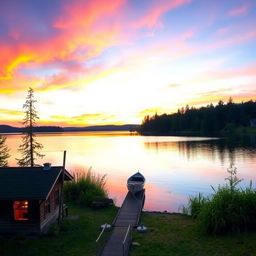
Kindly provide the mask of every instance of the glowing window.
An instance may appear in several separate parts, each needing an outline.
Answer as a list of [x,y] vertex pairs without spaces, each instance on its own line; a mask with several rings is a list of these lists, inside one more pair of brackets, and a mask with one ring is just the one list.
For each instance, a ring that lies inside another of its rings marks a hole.
[[24,221],[28,220],[28,201],[26,200],[22,201],[14,201],[13,205],[14,213],[14,220]]

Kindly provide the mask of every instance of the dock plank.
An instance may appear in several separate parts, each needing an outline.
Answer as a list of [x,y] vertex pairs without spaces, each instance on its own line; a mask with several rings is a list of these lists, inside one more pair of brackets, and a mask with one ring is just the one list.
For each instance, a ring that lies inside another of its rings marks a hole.
[[[145,198],[145,190],[143,190],[135,195],[133,195],[129,192],[128,192],[122,205],[118,212],[117,216],[111,225],[114,227],[112,233],[104,246],[101,251],[99,255],[102,256],[120,256],[124,255],[123,252],[123,244],[122,244],[126,234],[129,224],[132,228],[137,226],[139,221]],[[128,252],[126,250],[125,255],[128,255]]]
[[127,227],[115,227],[103,250],[101,254],[103,256],[119,256],[123,255],[123,248],[122,243],[126,233],[127,229]]

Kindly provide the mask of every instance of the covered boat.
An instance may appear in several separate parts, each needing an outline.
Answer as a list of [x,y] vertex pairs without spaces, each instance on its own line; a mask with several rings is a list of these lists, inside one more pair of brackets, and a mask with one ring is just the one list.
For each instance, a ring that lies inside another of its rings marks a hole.
[[128,178],[127,183],[127,187],[128,189],[133,195],[142,190],[143,190],[145,181],[145,178],[139,171],[133,175],[132,176]]

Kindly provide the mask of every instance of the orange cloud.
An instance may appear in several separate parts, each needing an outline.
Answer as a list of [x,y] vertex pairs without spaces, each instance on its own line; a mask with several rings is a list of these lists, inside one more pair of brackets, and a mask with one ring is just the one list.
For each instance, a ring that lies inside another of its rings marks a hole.
[[[2,54],[1,60],[0,80],[12,79],[15,69],[19,68],[21,64],[29,63],[47,63],[58,60],[62,61],[73,60],[84,60],[98,56],[105,48],[125,42],[122,38],[123,33],[125,27],[129,26],[128,24],[118,25],[118,20],[113,19],[120,10],[123,12],[120,8],[124,5],[125,0],[116,0],[110,1],[107,5],[104,0],[96,1],[75,1],[72,6],[65,5],[53,23],[53,27],[57,29],[57,33],[46,40],[41,41],[36,44],[29,43],[29,41],[21,43],[18,41],[9,45],[0,45],[0,50]],[[137,22],[138,27],[146,25],[147,26],[153,25],[162,14],[168,10],[188,2],[190,0],[177,0],[172,2],[166,1],[153,7],[146,16]]]
[[23,115],[24,113],[24,112],[11,109],[0,108],[0,113],[3,114],[12,116]]
[[[12,125],[17,126],[22,126],[22,121],[24,114],[24,112],[11,109],[1,108],[0,107],[1,122],[0,124]],[[20,122],[17,122],[17,120],[20,120]]]
[[[103,22],[106,18],[112,16],[124,2],[124,0],[114,0],[107,4],[102,0],[96,1],[77,1],[72,4],[72,6],[64,6],[64,9],[60,16],[57,17],[53,25],[53,27],[58,31],[45,40],[40,41],[36,44],[28,41],[22,43],[16,40],[9,44],[0,44],[1,57],[0,64],[0,80],[11,80],[16,76],[20,76],[20,74],[16,72],[21,66],[21,64],[28,64],[33,65],[37,63],[48,63],[55,61],[86,60],[97,56],[107,47],[114,45],[118,43],[119,28],[110,30],[111,25],[98,27],[97,23],[101,21]],[[15,91],[16,85],[12,90],[8,90],[8,92]]]
[[[249,67],[237,70],[215,70],[221,68],[223,62],[207,66],[208,61],[205,60],[206,65],[196,70],[192,57],[203,60],[216,51],[239,45],[239,52],[244,43],[249,43],[256,38],[253,18],[248,19],[244,22],[236,22],[225,28],[226,21],[208,29],[210,24],[199,25],[197,21],[188,23],[190,19],[185,18],[180,19],[180,23],[174,24],[172,29],[163,27],[155,34],[155,30],[162,26],[161,21],[166,21],[169,25],[178,15],[173,10],[192,1],[190,0],[180,0],[142,1],[139,5],[136,1],[120,0],[111,0],[106,4],[106,0],[74,0],[71,4],[66,1],[60,1],[58,11],[49,7],[52,16],[48,20],[49,10],[45,10],[46,18],[41,17],[33,25],[25,10],[8,13],[6,31],[6,36],[0,43],[0,94],[13,94],[13,98],[24,97],[23,93],[29,87],[34,88],[44,102],[48,100],[54,103],[52,108],[42,103],[42,112],[45,119],[52,114],[52,109],[60,116],[50,119],[54,122],[72,123],[71,119],[62,116],[68,113],[81,122],[94,122],[87,116],[82,114],[77,102],[73,101],[68,111],[57,112],[62,108],[59,95],[64,94],[68,100],[70,95],[76,96],[78,91],[86,95],[90,94],[97,99],[97,93],[104,91],[109,97],[102,97],[100,101],[89,103],[80,98],[81,105],[90,105],[88,111],[100,112],[101,109],[115,113],[115,106],[122,108],[124,103],[123,88],[129,88],[129,97],[139,102],[119,113],[127,111],[122,120],[130,115],[138,117],[144,113],[139,111],[145,109],[145,114],[162,110],[168,108],[169,100],[166,93],[185,93],[180,100],[178,96],[171,107],[175,109],[181,100],[198,99],[200,90],[205,93],[204,82],[211,84],[216,83],[216,88],[221,88],[224,80],[238,77],[243,86],[249,87],[247,91],[239,90],[245,98],[253,92],[249,88],[254,80],[255,67]],[[235,59],[237,52],[232,48],[232,52],[228,51],[224,61],[228,65],[230,56],[236,61],[235,65],[241,65],[247,61],[245,56],[242,62]],[[97,123],[101,117],[104,122],[117,121],[116,117],[109,115],[93,116]],[[224,88],[233,88],[234,94],[240,89],[235,80]],[[237,10],[233,9],[233,15],[238,15],[248,11],[240,6]],[[185,7],[182,12],[189,14],[195,12]],[[201,95],[203,101],[207,100],[210,95]],[[144,98],[145,91],[153,98]],[[18,22],[24,19],[24,23],[17,27]],[[217,92],[213,96],[217,100],[219,96]],[[16,22],[9,22],[13,17]],[[204,72],[204,70],[214,70],[211,72]],[[104,104],[110,107],[106,110]],[[170,13],[160,20],[169,11]],[[39,35],[42,29],[43,36]],[[152,32],[154,36],[148,37]],[[205,37],[205,31],[209,31]]]
[[162,112],[162,109],[159,107],[154,107],[156,108],[151,108],[145,109],[139,112],[139,116],[142,117],[146,116],[144,115],[149,115],[151,116],[157,113],[158,113],[158,114]]
[[[72,61],[85,61],[99,56],[106,48],[124,43],[127,44],[136,36],[136,32],[128,32],[129,36],[125,35],[124,31],[129,31],[129,27],[137,28],[146,27],[150,28],[158,24],[161,15],[168,11],[190,2],[190,0],[163,1],[152,4],[146,14],[133,23],[126,23],[118,24],[118,19],[125,20],[120,18],[125,10],[121,8],[125,5],[125,0],[115,0],[106,5],[106,2],[102,0],[96,1],[75,1],[72,6],[64,6],[55,20],[52,25],[57,30],[56,34],[50,36],[47,41],[45,40],[36,44],[17,42],[8,46],[0,44],[0,50],[3,54],[0,61],[1,68],[0,73],[1,86],[0,91],[3,93],[10,93],[27,88],[28,85],[40,90],[53,90],[78,86],[83,85],[108,74],[121,69],[121,67],[117,68],[111,68],[100,74],[104,69],[104,67],[95,66],[93,71],[75,69],[71,72],[70,67],[64,68],[62,72],[46,78],[40,78],[29,75],[25,76],[18,72],[20,67],[37,65],[39,63],[46,64],[55,61],[63,62]],[[235,37],[223,40],[203,47],[199,46],[198,49],[194,49],[185,42],[195,34],[191,31],[178,36],[181,40],[172,40],[170,48],[170,42],[162,43],[155,42],[151,46],[147,47],[148,51],[144,49],[136,50],[137,54],[131,58],[129,55],[134,54],[127,51],[127,57],[128,61],[123,58],[120,62],[131,63],[146,63],[149,58],[160,54],[166,59],[171,57],[172,59],[186,56],[196,51],[207,51],[224,46],[252,39],[256,37],[255,32],[249,32],[245,35],[239,35]],[[111,17],[118,17],[116,20]],[[2,81],[9,80],[8,83]]]
[[18,67],[20,64],[25,63],[31,60],[32,58],[32,56],[19,56],[14,60],[8,65],[7,64],[5,75],[0,77],[0,80],[9,80],[13,78],[13,73],[16,67]]
[[92,114],[82,114],[78,116],[71,116],[71,117],[60,115],[55,115],[50,117],[51,121],[55,123],[61,123],[65,125],[77,125],[84,126],[98,124],[98,123],[103,124],[108,124],[113,123],[113,120],[115,120],[116,116],[105,113],[94,113]]
[[19,92],[23,92],[27,90],[30,87],[34,88],[38,88],[39,86],[43,81],[43,80],[39,78],[34,76],[30,76],[24,75],[19,72],[12,71],[16,73],[14,74],[10,80],[6,79],[0,80],[0,94],[4,94],[11,95]]

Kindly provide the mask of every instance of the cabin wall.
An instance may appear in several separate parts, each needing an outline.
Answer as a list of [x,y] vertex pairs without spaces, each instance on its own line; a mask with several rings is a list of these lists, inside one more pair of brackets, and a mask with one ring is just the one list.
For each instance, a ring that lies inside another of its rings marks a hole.
[[61,178],[56,183],[51,192],[47,200],[28,200],[28,206],[29,204],[28,213],[28,220],[14,220],[14,213],[13,204],[15,200],[0,200],[0,233],[10,233],[35,234],[46,233],[50,225],[57,221],[59,215],[59,211],[61,184]]
[[60,180],[58,180],[50,194],[47,200],[45,200],[40,203],[40,227],[41,233],[46,233],[50,225],[54,223],[58,219],[59,215],[59,208],[60,198],[61,184]]
[[22,221],[18,221],[14,220],[14,215],[13,204],[14,200],[1,200],[0,203],[0,233],[39,233],[40,229],[38,228],[40,227],[39,222],[39,204],[37,200],[28,201],[29,208],[28,209],[28,219],[30,220]]

